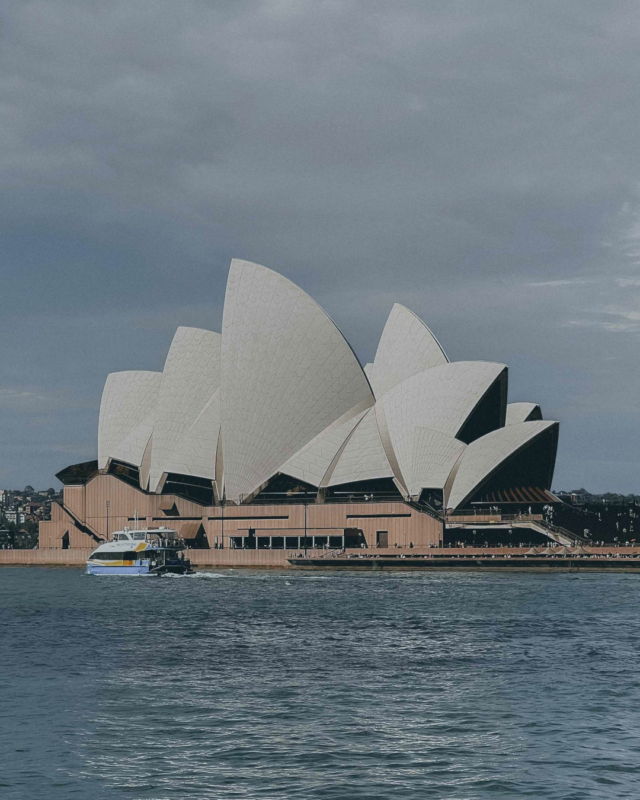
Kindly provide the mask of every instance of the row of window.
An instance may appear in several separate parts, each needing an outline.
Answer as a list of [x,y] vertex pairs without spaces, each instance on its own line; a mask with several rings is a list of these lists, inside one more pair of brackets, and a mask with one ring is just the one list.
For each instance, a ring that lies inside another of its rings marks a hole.
[[238,549],[290,549],[319,548],[340,548],[344,546],[344,540],[342,536],[307,536],[305,541],[305,536],[261,536],[257,537],[253,536],[237,537],[231,537],[231,547]]
[[89,556],[89,560],[112,561],[118,561],[122,560],[129,561],[134,561],[141,555],[133,551],[116,552],[112,551],[107,551],[100,553],[93,553]]

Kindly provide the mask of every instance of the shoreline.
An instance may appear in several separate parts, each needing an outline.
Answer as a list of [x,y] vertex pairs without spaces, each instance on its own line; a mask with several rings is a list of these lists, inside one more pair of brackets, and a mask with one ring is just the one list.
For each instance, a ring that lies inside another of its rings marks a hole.
[[[352,550],[343,555],[309,553],[302,558],[300,551],[282,550],[189,550],[187,554],[195,571],[234,569],[308,571],[441,571],[578,572],[615,572],[640,573],[640,549],[633,547],[592,547],[587,555],[576,556],[562,554],[545,556],[528,555],[526,548],[436,548],[420,551],[402,552],[396,549],[379,549],[372,551]],[[84,568],[92,549],[78,548],[64,550],[51,548],[39,550],[0,550],[0,567],[43,567]]]

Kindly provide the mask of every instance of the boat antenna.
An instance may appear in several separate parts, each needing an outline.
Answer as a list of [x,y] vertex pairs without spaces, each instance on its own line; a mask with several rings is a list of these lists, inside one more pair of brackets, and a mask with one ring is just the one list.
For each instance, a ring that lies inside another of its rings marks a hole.
[[138,517],[137,508],[134,512],[135,529],[137,530],[139,526],[138,525]]

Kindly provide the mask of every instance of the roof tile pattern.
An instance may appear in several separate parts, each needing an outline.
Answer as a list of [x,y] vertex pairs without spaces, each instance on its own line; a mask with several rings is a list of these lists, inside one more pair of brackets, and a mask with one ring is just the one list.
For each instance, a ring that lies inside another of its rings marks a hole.
[[370,362],[366,364],[363,369],[373,389],[373,384],[374,364]]
[[446,500],[446,507],[454,509],[460,507],[499,466],[523,447],[558,423],[551,421],[534,421],[510,425],[491,432],[468,445],[460,461],[449,496]]
[[371,373],[367,373],[371,381],[376,397],[380,397],[394,386],[416,373],[448,363],[448,359],[437,339],[423,321],[407,308],[395,303],[388,318],[379,343]]
[[408,486],[411,481],[405,470],[411,473],[413,467],[414,429],[427,428],[454,438],[460,430],[479,401],[505,368],[504,365],[488,362],[455,362],[425,370],[408,378],[388,391],[378,402],[382,404],[392,445],[401,470],[404,483]]
[[[459,507],[503,462],[554,423],[538,421],[541,407],[532,403],[510,403],[505,427],[466,445],[456,436],[477,437],[493,417],[488,404],[505,402],[506,380],[498,402],[496,392],[487,393],[507,367],[488,362],[449,362],[437,340],[423,322],[405,307],[395,304],[385,326],[374,362],[363,369],[339,330],[319,306],[289,280],[255,263],[233,260],[230,270],[225,303],[222,335],[199,329],[179,327],[172,343],[163,373],[136,371],[109,374],[102,397],[99,427],[99,468],[106,468],[110,457],[139,467],[141,488],[159,492],[163,473],[177,473],[216,481],[220,493],[224,482],[228,499],[237,503],[248,499],[279,471],[320,488],[379,478],[393,478],[405,497],[418,497],[422,489],[443,488],[450,507]],[[471,417],[482,398],[481,413]],[[472,417],[471,431],[463,426]]]
[[393,478],[394,474],[384,450],[377,424],[374,408],[367,411],[349,439],[328,482],[329,487],[345,483],[382,478]]
[[166,360],[159,392],[154,427],[153,448],[151,456],[150,489],[155,490],[174,452],[220,384],[221,367],[220,362],[221,339],[220,334],[197,328],[179,327],[174,337]]
[[110,454],[111,458],[131,464],[140,467],[148,444],[153,432],[153,412],[146,420],[138,424],[134,430],[122,439],[117,446]]
[[220,390],[219,387],[193,423],[189,430],[177,445],[164,467],[164,471],[214,480],[216,476],[215,464],[216,460],[216,451],[220,427]]
[[537,404],[526,402],[518,402],[507,404],[505,425],[511,425],[516,424],[530,420],[531,415],[537,412],[541,416],[540,406]]
[[233,259],[229,273],[223,318],[222,349],[222,419],[225,483],[227,498],[236,503],[253,493],[297,452],[347,411],[363,401],[374,402],[368,382],[355,355],[333,322],[321,308],[297,286],[282,276],[260,265]]
[[[162,373],[146,371],[125,371],[108,374],[103,391],[100,409],[98,437],[98,467],[103,470],[121,442],[129,437],[143,423],[152,424]],[[134,443],[130,442],[123,447],[134,447]]]
[[400,460],[400,467],[403,475],[406,479],[409,492],[412,497],[418,497],[423,489],[444,489],[449,474],[466,447],[464,443],[444,433],[429,428],[416,426],[413,430],[410,452],[411,459],[409,464],[403,464]]
[[355,427],[367,411],[365,410],[349,415],[346,421],[342,417],[323,431],[297,453],[281,468],[281,472],[306,482],[316,487],[320,487],[324,477],[341,448]]

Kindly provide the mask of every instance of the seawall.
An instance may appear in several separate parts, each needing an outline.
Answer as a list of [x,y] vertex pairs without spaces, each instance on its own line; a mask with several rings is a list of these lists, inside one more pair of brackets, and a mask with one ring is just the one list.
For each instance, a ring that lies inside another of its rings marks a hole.
[[[504,557],[522,558],[530,548],[470,548],[436,548],[420,549],[398,548],[354,549],[346,552],[353,557],[349,559],[334,559],[322,556],[323,551],[309,551],[309,556],[314,556],[314,568],[368,568],[374,562],[383,559],[387,568],[404,568],[403,561],[421,556],[435,557],[435,563],[425,564],[425,568],[479,568],[478,560],[497,556],[487,568],[494,569],[498,566],[509,567],[509,560]],[[208,550],[188,550],[185,554],[196,568],[264,568],[293,569],[288,560],[300,555],[301,550],[265,550],[212,549]],[[47,548],[35,550],[0,550],[0,566],[54,566],[83,567],[93,548]],[[640,569],[640,547],[588,547],[588,552],[593,555],[638,556],[638,567],[632,563],[617,562],[626,569]],[[529,558],[525,562],[528,568],[534,569],[544,567],[557,569],[561,564],[571,561],[576,563],[589,562],[589,570],[601,561],[593,559],[551,558]],[[478,557],[470,563],[466,563],[470,556]],[[404,555],[406,559],[399,559],[398,555]]]

